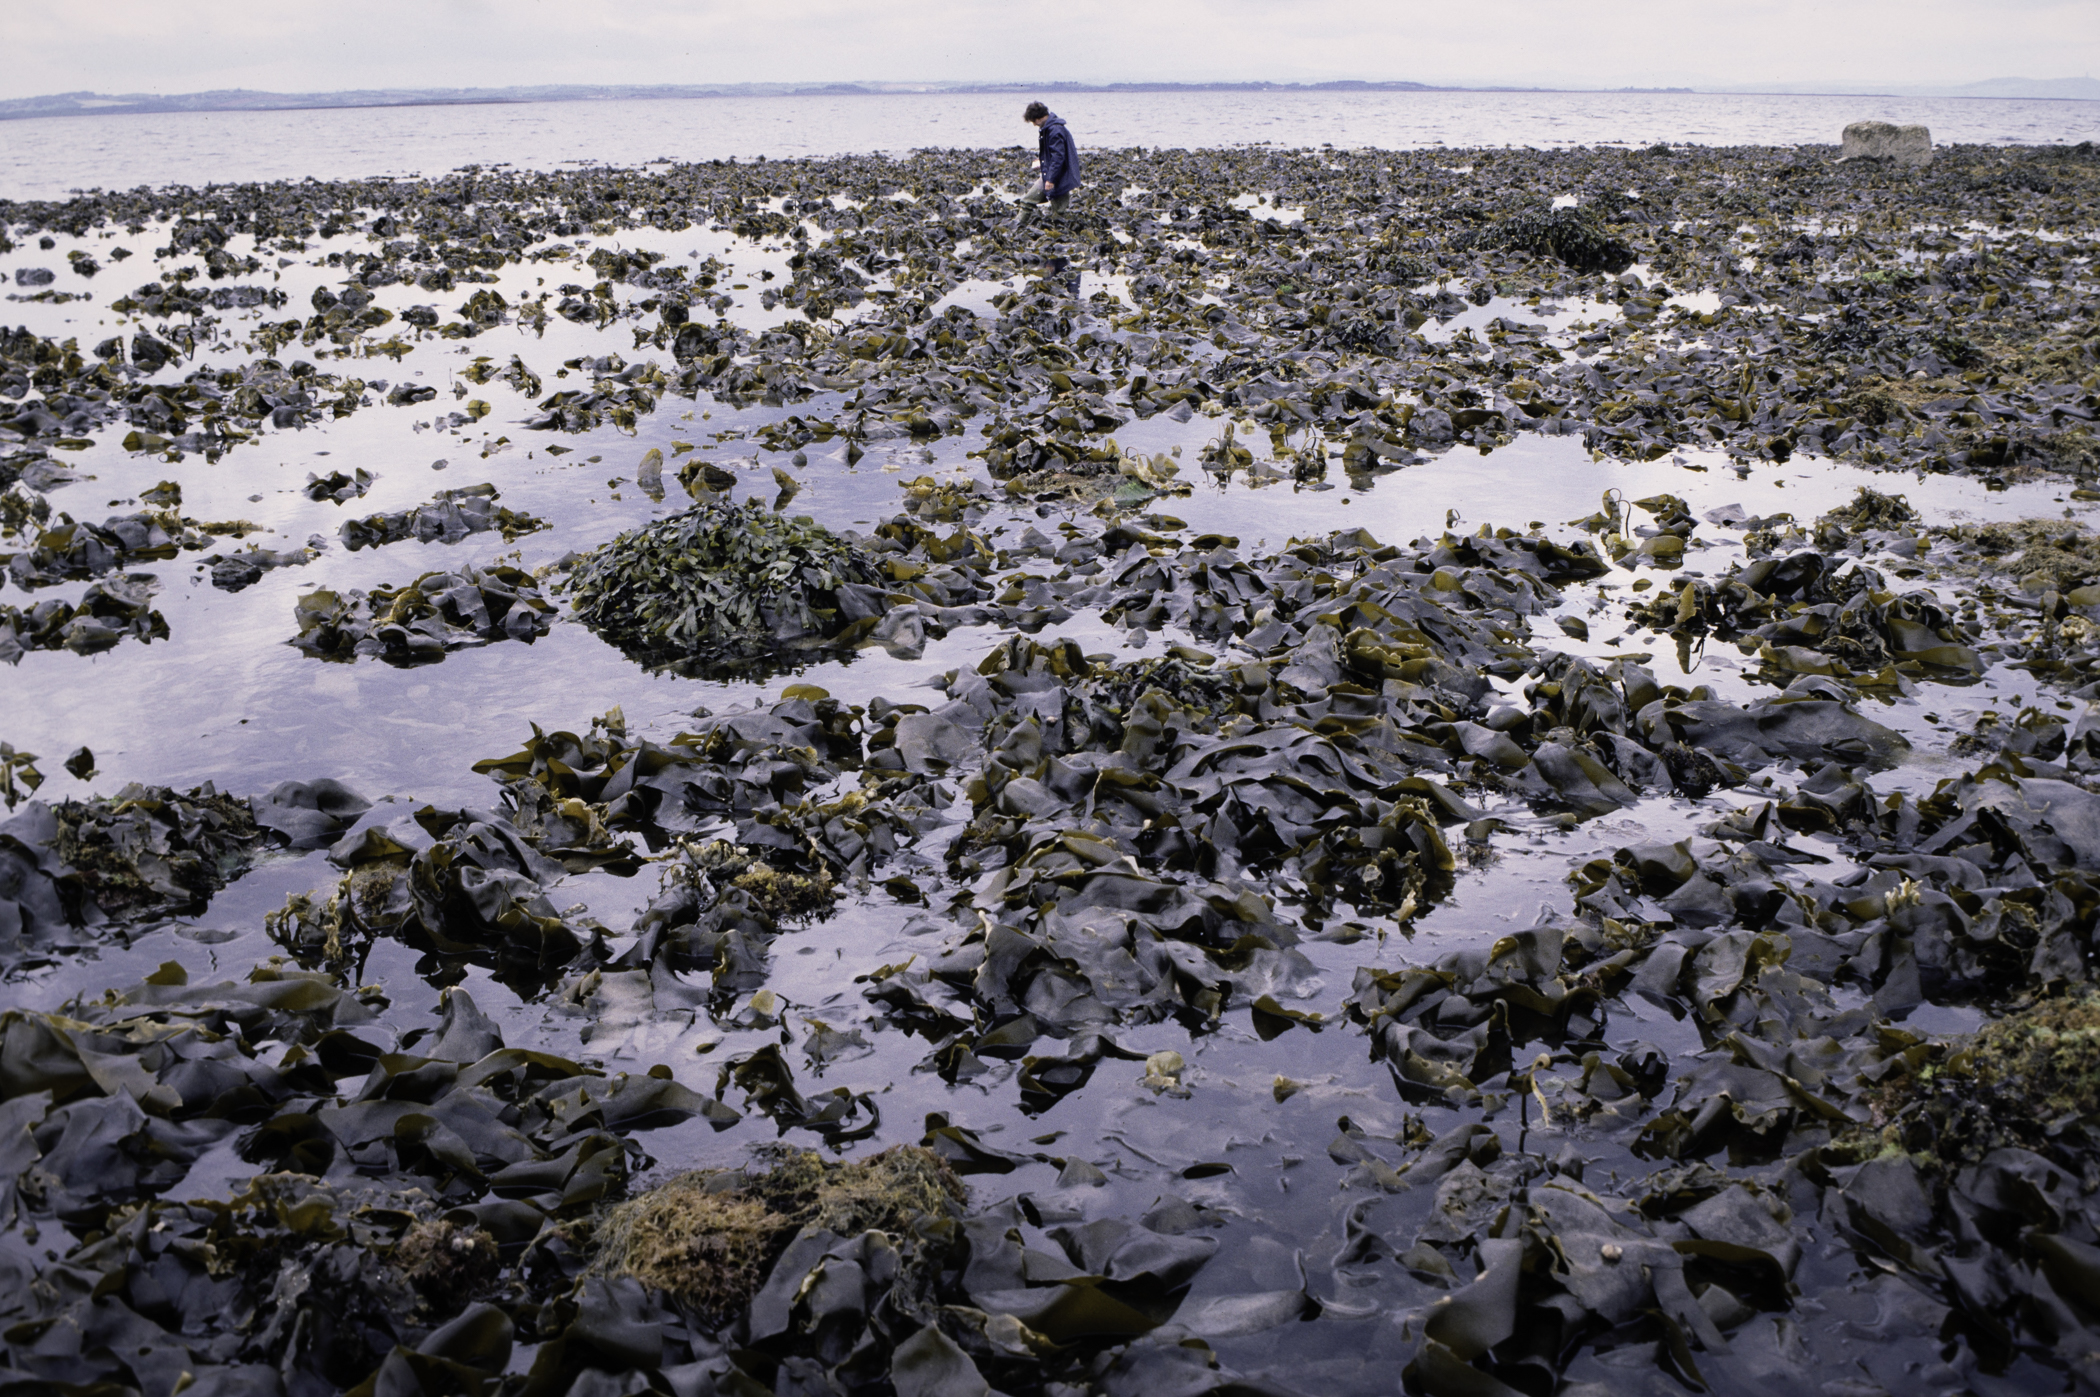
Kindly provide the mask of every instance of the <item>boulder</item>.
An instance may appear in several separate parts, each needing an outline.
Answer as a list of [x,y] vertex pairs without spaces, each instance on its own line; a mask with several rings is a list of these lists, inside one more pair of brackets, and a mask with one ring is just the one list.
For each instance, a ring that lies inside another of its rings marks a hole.
[[1922,125],[1899,126],[1883,121],[1852,122],[1844,129],[1839,160],[1844,161],[1862,159],[1891,161],[1896,163],[1923,166],[1931,160],[1932,144],[1928,128]]

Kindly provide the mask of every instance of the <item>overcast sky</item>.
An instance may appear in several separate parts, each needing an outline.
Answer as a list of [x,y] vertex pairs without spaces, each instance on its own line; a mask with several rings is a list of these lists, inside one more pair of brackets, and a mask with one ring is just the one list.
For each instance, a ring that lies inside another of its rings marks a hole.
[[2069,78],[2100,72],[2100,0],[1693,0],[1481,0],[1463,5],[1442,0],[1063,0],[1037,5],[960,0],[337,0],[7,0],[0,10],[7,60],[0,68],[0,97],[75,91],[175,93],[234,87],[295,92],[354,88],[878,79],[1020,81],[1408,79],[1427,82],[1646,85],[1836,82],[1868,87],[1965,83],[1994,77]]

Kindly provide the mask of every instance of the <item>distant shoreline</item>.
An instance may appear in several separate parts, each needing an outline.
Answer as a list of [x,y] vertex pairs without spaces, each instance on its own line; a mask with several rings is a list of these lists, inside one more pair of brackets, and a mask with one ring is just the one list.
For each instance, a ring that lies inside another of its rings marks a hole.
[[[1193,94],[1212,93],[1338,94],[1357,93],[1438,93],[1860,98],[1885,100],[1928,95],[1877,91],[1840,92],[1722,91],[1684,87],[1561,88],[1526,86],[1445,86],[1411,81],[1194,83],[891,84],[871,83],[522,87],[487,89],[423,90],[359,89],[327,93],[294,94],[233,90],[173,95],[72,93],[0,101],[0,120],[205,112],[257,112],[378,109],[397,107],[519,105],[567,102],[654,101],[765,97],[881,96]],[[2030,101],[2079,102],[2095,99],[2075,96],[2025,96],[2017,94],[1931,94],[1931,100]]]
[[[92,116],[196,112],[332,110],[427,106],[513,105],[544,103],[778,97],[867,96],[916,96],[1161,93],[1378,93],[1413,92],[1545,93],[1562,89],[1531,87],[1454,87],[1403,81],[1348,80],[1306,84],[1265,82],[1193,84],[1185,83],[902,84],[864,83],[609,86],[561,85],[483,89],[357,89],[327,93],[284,94],[236,89],[187,94],[103,94],[80,92],[0,101],[0,121],[55,116]],[[1693,95],[1691,88],[1623,88],[1597,91]]]
[[[0,101],[0,120],[35,120],[57,116],[159,116],[186,111],[346,111],[384,107],[480,107],[602,101],[697,101],[727,97],[996,97],[1038,95],[1119,95],[1123,92],[1269,92],[1476,92],[1480,95],[1649,95],[1664,97],[1896,97],[1893,92],[1704,92],[1698,88],[1538,88],[1534,86],[1436,86],[1422,82],[1112,82],[1108,84],[1045,83],[1041,84],[959,84],[955,86],[879,86],[875,84],[820,84],[790,87],[765,84],[720,88],[469,88],[462,90],[352,90],[348,92],[187,92],[183,95],[125,95],[105,98],[97,92],[63,92],[59,95]],[[2077,97],[1983,97],[1975,101],[2088,101]]]

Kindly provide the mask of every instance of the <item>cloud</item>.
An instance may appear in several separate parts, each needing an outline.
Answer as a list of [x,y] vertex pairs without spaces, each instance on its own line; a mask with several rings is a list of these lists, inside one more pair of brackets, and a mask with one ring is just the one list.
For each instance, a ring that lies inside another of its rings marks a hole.
[[1365,78],[1598,85],[1790,81],[1954,83],[2001,75],[2072,76],[2100,69],[2100,29],[2093,0],[1997,0],[1993,3],[1775,0],[1707,7],[1639,0],[1608,6],[1564,0],[1366,5],[1360,0],[1076,0],[1038,9],[971,0],[876,6],[861,0],[774,0],[762,5],[685,0],[368,0],[360,5],[215,1],[71,0],[12,12],[0,96],[27,96],[66,90],[181,92],[233,87],[305,92],[354,88],[876,79],[1185,80]]

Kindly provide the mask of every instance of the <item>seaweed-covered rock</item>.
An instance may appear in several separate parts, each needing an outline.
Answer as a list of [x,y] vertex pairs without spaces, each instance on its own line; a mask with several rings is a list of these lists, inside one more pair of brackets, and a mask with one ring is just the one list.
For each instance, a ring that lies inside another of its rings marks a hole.
[[259,845],[267,841],[246,800],[218,793],[209,783],[186,793],[133,783],[113,797],[66,803],[54,808],[56,835],[52,848],[76,872],[85,893],[106,915],[132,919],[151,914],[196,910],[247,867]]
[[226,592],[238,592],[259,581],[265,573],[284,567],[303,566],[319,556],[315,547],[279,550],[252,546],[226,555],[208,555],[200,564],[209,568],[209,576],[214,587]]
[[1830,511],[1822,517],[1852,531],[1860,531],[1898,528],[1917,523],[1920,516],[1903,495],[1886,494],[1865,486],[1860,486],[1853,501]]
[[1953,527],[1935,531],[1993,572],[2012,577],[2023,590],[2071,592],[2100,583],[2100,537],[2067,521],[2029,520],[2010,523]]
[[62,514],[58,523],[42,529],[30,547],[3,559],[9,576],[16,584],[26,590],[71,579],[99,577],[111,571],[145,561],[160,561],[175,557],[183,540],[183,521],[173,511],[143,511],[130,515],[109,517],[100,526],[75,521]]
[[486,964],[523,984],[542,984],[579,955],[589,932],[571,924],[549,901],[547,887],[561,878],[565,866],[537,850],[514,825],[493,813],[422,808],[408,817],[386,808],[371,810],[330,849],[329,860],[346,871],[333,887],[320,895],[296,894],[267,923],[275,940],[319,964],[342,965],[361,958],[375,936],[393,936],[448,957]]
[[92,655],[111,649],[127,636],[148,644],[170,637],[165,617],[151,605],[160,583],[152,573],[109,575],[89,585],[76,604],[52,599],[23,609],[0,603],[0,661],[17,665],[29,650],[69,650],[78,655]]
[[1478,237],[1495,245],[1556,259],[1579,271],[1621,273],[1637,260],[1633,249],[1624,241],[1608,232],[1592,211],[1577,207],[1548,208],[1537,205],[1498,219]]
[[284,782],[253,801],[229,797],[208,784],[187,792],[130,784],[114,796],[50,805],[35,801],[0,827],[0,972],[33,967],[110,935],[110,929],[166,916],[194,915],[270,846],[317,847],[333,840],[369,803],[336,781]]
[[341,504],[362,496],[368,491],[375,477],[372,472],[360,467],[352,474],[336,469],[323,476],[309,472],[308,482],[302,491],[308,498],[318,501],[329,500]]
[[682,858],[672,866],[675,874],[694,886],[729,887],[747,894],[759,909],[775,920],[804,917],[830,910],[836,891],[828,866],[820,861],[811,873],[785,872],[755,854],[753,850],[720,839],[696,845],[681,844]]
[[484,484],[440,491],[431,502],[402,511],[378,514],[343,523],[339,534],[350,551],[406,540],[452,544],[472,534],[489,531],[498,531],[507,542],[547,526],[546,522],[497,504],[497,490],[493,485]]
[[248,801],[222,794],[208,783],[187,793],[131,783],[114,796],[48,806],[35,801],[0,829],[11,867],[6,894],[14,907],[12,937],[23,949],[43,938],[60,935],[65,927],[195,912],[247,866],[272,836],[256,823]]
[[655,663],[718,664],[752,660],[781,650],[840,643],[857,620],[841,598],[842,589],[856,585],[874,592],[875,614],[885,608],[879,591],[891,580],[876,557],[856,541],[836,535],[809,519],[773,513],[753,502],[743,505],[706,503],[613,539],[576,566],[568,583],[574,609],[584,622],[631,653]]
[[[1110,1217],[1051,1228],[1045,1251],[1024,1242],[1017,1208],[970,1212],[945,1155],[997,1159],[968,1132],[935,1114],[923,1145],[897,1147],[858,1161],[829,1164],[810,1154],[781,1151],[762,1156],[754,1168],[685,1175],[607,1211],[595,1230],[593,1272],[555,1313],[575,1311],[580,1331],[599,1287],[633,1287],[622,1299],[631,1323],[654,1319],[643,1297],[661,1296],[715,1337],[710,1365],[718,1389],[755,1371],[801,1372],[843,1385],[861,1373],[901,1393],[1028,1393],[1064,1392],[1110,1362],[1112,1351],[1172,1320],[1217,1242]],[[1199,1361],[1172,1375],[1175,1392],[1275,1391]],[[577,1352],[542,1352],[533,1376],[564,1384],[581,1364],[608,1356],[602,1343]],[[1300,1290],[1293,1307],[1255,1296],[1282,1321],[1314,1312],[1315,1304]],[[1252,1307],[1235,1295],[1216,1308],[1242,1316]],[[1142,1353],[1115,1356],[1116,1367],[1148,1367]],[[629,1355],[620,1366],[649,1368]]]
[[[438,1216],[442,1205],[425,1193],[352,1180],[330,1182],[298,1173],[263,1175],[227,1199],[147,1203],[118,1214],[107,1236],[69,1249],[44,1275],[55,1284],[15,1307],[16,1322],[93,1332],[102,1313],[120,1305],[129,1321],[121,1346],[89,1345],[20,1360],[28,1366],[0,1371],[29,1385],[61,1390],[143,1391],[182,1379],[248,1392],[344,1390],[370,1377],[396,1352],[411,1356],[400,1365],[486,1381],[501,1371],[511,1350],[512,1322],[492,1307],[455,1301],[433,1308],[418,1282],[429,1271],[418,1241],[452,1227]],[[486,1232],[468,1231],[469,1246],[495,1250]],[[136,1278],[155,1276],[150,1292]]]
[[431,572],[402,587],[376,587],[369,593],[320,590],[301,597],[295,609],[300,631],[289,643],[310,655],[335,661],[373,655],[397,666],[434,661],[455,650],[513,638],[530,644],[550,629],[554,608],[541,594],[536,579],[516,567],[499,564],[490,567]]
[[1898,675],[1963,680],[1982,674],[1984,663],[1970,632],[1930,590],[1896,593],[1878,570],[1855,560],[1838,561],[1812,550],[1786,556],[1762,558],[1713,582],[1689,579],[1674,593],[1659,592],[1652,601],[1631,605],[1629,618],[1686,640],[1707,635],[1738,642],[1746,653],[1755,653],[1775,676],[1820,675],[1882,685],[1896,684]]
[[[70,1227],[87,1239],[30,1266],[41,1282],[10,1293],[8,1313],[38,1329],[97,1326],[114,1307],[129,1316],[123,1345],[73,1345],[38,1354],[10,1345],[9,1367],[49,1383],[173,1382],[183,1369],[232,1386],[299,1391],[340,1390],[365,1380],[393,1390],[430,1371],[479,1384],[505,1368],[515,1323],[531,1321],[532,1272],[560,1265],[558,1232],[619,1192],[629,1168],[629,1135],[704,1114],[727,1123],[735,1114],[657,1073],[612,1076],[549,1054],[508,1048],[465,993],[448,995],[437,1032],[410,1035],[417,1052],[382,1052],[377,990],[351,992],[326,976],[265,967],[244,981],[193,984],[172,964],[144,982],[57,1017],[11,1010],[1,1016],[0,1112],[15,1135],[0,1184],[10,1215]],[[201,1156],[220,1144],[253,1172],[225,1198],[180,1203],[163,1197]]]

